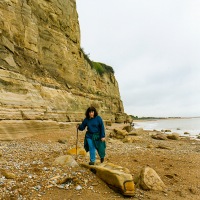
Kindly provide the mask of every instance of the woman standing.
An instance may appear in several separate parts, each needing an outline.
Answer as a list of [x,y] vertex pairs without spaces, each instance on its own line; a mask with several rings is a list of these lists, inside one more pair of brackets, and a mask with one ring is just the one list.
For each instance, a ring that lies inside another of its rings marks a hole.
[[104,161],[106,144],[105,143],[105,130],[102,118],[99,116],[97,110],[92,106],[88,108],[85,113],[86,118],[83,121],[81,125],[78,125],[78,129],[82,131],[87,127],[87,131],[85,136],[84,145],[86,152],[90,151],[90,160],[89,165],[93,165],[95,164],[96,156],[96,149],[100,157],[101,163],[105,162]]

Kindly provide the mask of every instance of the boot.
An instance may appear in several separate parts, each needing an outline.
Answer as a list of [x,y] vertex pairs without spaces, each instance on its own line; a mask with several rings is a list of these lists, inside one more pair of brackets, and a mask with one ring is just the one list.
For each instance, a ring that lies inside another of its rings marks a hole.
[[91,162],[90,160],[89,165],[94,165],[95,163],[96,162]]

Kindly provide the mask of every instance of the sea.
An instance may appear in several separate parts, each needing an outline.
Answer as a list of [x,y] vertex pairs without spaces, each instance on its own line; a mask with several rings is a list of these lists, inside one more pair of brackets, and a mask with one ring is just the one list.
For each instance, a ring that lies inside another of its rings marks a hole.
[[[198,135],[200,135],[200,117],[198,118],[169,118],[165,119],[147,120],[142,121],[138,120],[134,121],[134,127],[137,128],[142,128],[145,130],[159,130],[157,131],[166,130],[171,130],[171,132],[175,132],[180,134],[182,136],[189,136],[193,138],[197,138]],[[185,132],[190,133],[188,134],[184,134]]]

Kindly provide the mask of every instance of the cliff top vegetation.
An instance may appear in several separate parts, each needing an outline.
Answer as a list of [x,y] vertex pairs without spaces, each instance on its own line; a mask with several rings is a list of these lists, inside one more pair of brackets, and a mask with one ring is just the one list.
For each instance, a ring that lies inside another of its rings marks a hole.
[[81,48],[81,52],[83,53],[85,60],[87,60],[87,61],[91,67],[91,68],[96,70],[98,74],[102,76],[104,73],[110,73],[114,74],[114,71],[112,67],[103,63],[99,62],[97,62],[90,60],[89,56],[90,55],[85,53],[83,48]]

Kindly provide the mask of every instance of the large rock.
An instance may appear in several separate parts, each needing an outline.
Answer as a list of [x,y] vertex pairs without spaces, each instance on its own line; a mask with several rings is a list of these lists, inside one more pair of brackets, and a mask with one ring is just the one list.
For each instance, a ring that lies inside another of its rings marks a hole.
[[133,129],[134,128],[130,125],[128,125],[122,128],[124,129],[122,130],[126,130],[128,133],[132,131]]
[[120,166],[112,164],[113,163],[103,163],[99,165],[89,165],[83,164],[81,165],[90,169],[100,178],[105,182],[109,185],[108,186],[117,191],[121,193],[126,196],[134,196],[135,188],[132,176],[127,168],[124,168]]
[[55,159],[54,164],[65,166],[74,167],[78,167],[79,166],[77,162],[76,162],[72,156],[68,155],[65,155],[61,156]]
[[[45,1],[33,0],[29,1],[19,0],[5,0],[0,2],[0,25],[1,23],[0,35],[0,120],[14,120],[23,122],[26,120],[41,120],[41,122],[48,120],[59,122],[68,122],[81,121],[84,117],[84,113],[86,108],[91,105],[95,105],[104,120],[119,121],[125,117],[124,110],[119,91],[118,84],[113,73],[109,72],[105,73],[101,76],[88,63],[85,59],[85,55],[80,47],[80,30],[75,0],[57,0]],[[14,129],[8,134],[12,134],[12,138],[18,137],[19,129]],[[6,123],[2,126],[2,129],[9,129]],[[0,132],[5,137],[5,132]]]
[[180,139],[180,135],[177,133],[174,133],[167,135],[167,138],[173,140],[179,140]]
[[157,133],[157,134],[150,136],[154,139],[159,140],[167,140],[167,138],[166,134],[161,133]]
[[126,138],[124,137],[127,136],[128,134],[129,133],[125,130],[119,129],[117,127],[115,130],[114,128],[115,138],[120,139]]
[[137,179],[137,183],[142,189],[147,190],[149,190],[164,191],[166,188],[165,184],[163,182],[156,172],[155,171],[155,170],[149,167],[145,167],[145,168],[141,170],[139,177],[138,181]]

